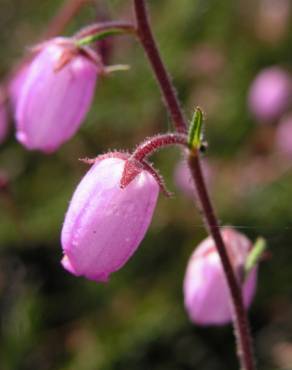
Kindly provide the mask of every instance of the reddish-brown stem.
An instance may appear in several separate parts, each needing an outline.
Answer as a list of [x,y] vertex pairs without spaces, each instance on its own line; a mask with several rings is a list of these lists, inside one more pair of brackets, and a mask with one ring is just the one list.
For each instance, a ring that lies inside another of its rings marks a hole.
[[[255,366],[248,320],[244,306],[240,287],[237,281],[221,235],[219,229],[219,225],[205,185],[199,158],[198,154],[195,150],[189,157],[189,164],[194,181],[196,185],[198,194],[204,215],[208,230],[214,239],[221,261],[230,293],[233,312],[233,320],[236,338],[237,338],[237,350],[240,363],[242,370],[254,370]],[[145,0],[133,0],[135,13],[137,22],[138,35],[155,74],[170,114],[174,122],[177,131],[186,133],[187,129],[187,124],[183,114],[173,85],[161,58],[152,33],[145,4]]]
[[136,34],[136,29],[133,24],[129,23],[130,22],[118,21],[106,21],[104,22],[100,22],[87,26],[82,29],[77,33],[73,36],[78,39],[79,39],[94,35],[94,34],[102,32],[113,29],[117,29],[126,33],[131,33]]
[[92,2],[92,0],[66,0],[65,2],[58,11],[56,15],[52,19],[48,25],[46,31],[42,34],[41,40],[43,40],[54,37],[60,34],[65,28],[75,15],[80,11],[82,7]]
[[158,150],[163,148],[167,146],[176,145],[182,145],[187,147],[187,137],[185,134],[173,133],[163,134],[159,135],[146,139],[143,143],[138,146],[131,156],[131,159],[134,159],[140,162]]
[[169,112],[170,113],[177,131],[181,133],[187,133],[187,125],[178,98],[177,100],[176,92],[162,60],[151,30],[144,1],[138,0],[134,0],[134,5],[137,23],[137,28],[138,36],[143,46],[152,67],[154,71],[164,98],[165,103]]

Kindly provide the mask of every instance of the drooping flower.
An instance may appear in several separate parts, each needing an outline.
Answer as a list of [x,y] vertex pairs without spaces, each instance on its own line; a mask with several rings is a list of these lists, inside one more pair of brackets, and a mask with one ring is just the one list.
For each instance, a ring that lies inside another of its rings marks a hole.
[[56,38],[42,44],[38,53],[30,64],[24,78],[20,78],[22,86],[16,100],[16,125],[17,129],[16,137],[25,147],[31,150],[36,149],[45,152],[53,152],[62,144],[73,136],[83,121],[90,107],[94,93],[96,82],[100,68],[87,49],[78,49],[70,39]]
[[132,165],[131,181],[122,189],[121,182],[126,162],[126,156],[121,153],[116,153],[111,157],[102,157],[98,159],[79,184],[73,196],[64,221],[61,238],[64,255],[62,262],[63,267],[76,276],[84,276],[89,279],[97,281],[107,281],[110,275],[122,267],[129,259],[142,241],[151,221],[159,193],[159,185],[151,173],[139,166],[134,170]]
[[[193,253],[188,264],[184,281],[184,300],[186,309],[191,320],[200,325],[222,325],[231,321],[232,317],[229,292],[223,271],[221,261],[212,238],[209,237],[202,241]],[[257,271],[257,267],[253,268],[243,283],[243,267],[249,252],[252,247],[251,241],[244,235],[229,227],[225,227],[221,232],[230,259],[237,279],[242,287],[244,303],[247,308],[250,305],[256,289]]]
[[279,67],[270,67],[263,70],[257,75],[250,88],[248,99],[249,108],[256,118],[261,122],[272,121],[281,115],[287,107],[288,103],[291,102],[291,76],[284,70]]

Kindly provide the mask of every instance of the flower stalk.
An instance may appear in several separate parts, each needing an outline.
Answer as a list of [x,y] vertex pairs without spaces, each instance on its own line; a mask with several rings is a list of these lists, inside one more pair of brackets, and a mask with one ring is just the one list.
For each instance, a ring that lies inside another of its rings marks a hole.
[[130,158],[140,162],[158,150],[167,146],[176,145],[182,145],[187,147],[187,136],[183,134],[173,133],[167,133],[159,135],[146,139],[143,143],[139,145],[133,153]]

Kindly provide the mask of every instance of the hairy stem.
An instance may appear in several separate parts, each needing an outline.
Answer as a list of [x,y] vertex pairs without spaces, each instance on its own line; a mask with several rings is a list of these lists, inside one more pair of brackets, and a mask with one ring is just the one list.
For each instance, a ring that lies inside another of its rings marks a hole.
[[187,147],[187,137],[185,134],[171,133],[167,133],[152,137],[147,139],[140,145],[136,149],[131,156],[131,158],[141,162],[146,158],[158,150],[163,148],[167,146],[176,145],[182,145]]
[[[237,281],[221,235],[219,229],[219,224],[209,197],[203,176],[199,157],[197,151],[190,153],[189,164],[194,181],[196,185],[207,228],[214,240],[219,254],[230,293],[233,312],[233,320],[236,338],[237,338],[237,352],[242,370],[254,370],[255,366],[248,320],[244,306],[240,287]],[[137,24],[138,35],[157,79],[168,110],[174,122],[177,132],[187,133],[187,123],[185,119],[175,90],[161,57],[152,33],[145,4],[145,0],[133,0]]]

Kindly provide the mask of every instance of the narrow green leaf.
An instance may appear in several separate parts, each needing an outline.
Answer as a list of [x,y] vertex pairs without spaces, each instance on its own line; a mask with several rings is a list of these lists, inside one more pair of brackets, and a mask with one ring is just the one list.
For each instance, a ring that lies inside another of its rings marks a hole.
[[126,30],[118,28],[111,28],[113,29],[108,29],[86,37],[76,40],[76,42],[75,42],[77,46],[84,46],[94,42],[105,38],[111,36],[123,34],[128,33]]
[[131,68],[130,67],[129,65],[117,64],[118,65],[113,65],[104,67],[106,73],[110,73],[120,71],[127,71]]
[[192,120],[190,124],[188,136],[188,145],[191,150],[200,148],[202,136],[203,120],[203,114],[200,108],[198,107],[197,107],[193,115]]
[[252,269],[254,268],[261,258],[267,247],[266,241],[264,238],[260,237],[255,241],[254,245],[248,255],[244,268],[245,279],[246,279]]

